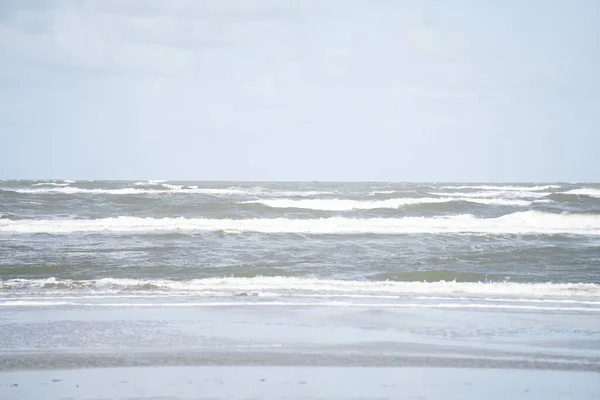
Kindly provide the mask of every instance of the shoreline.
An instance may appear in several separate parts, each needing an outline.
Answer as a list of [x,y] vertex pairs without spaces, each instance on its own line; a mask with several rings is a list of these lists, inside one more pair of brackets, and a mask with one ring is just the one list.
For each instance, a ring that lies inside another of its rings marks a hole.
[[137,351],[127,350],[121,353],[113,351],[41,352],[0,352],[0,372],[98,368],[110,368],[129,367],[133,368],[154,367],[266,367],[270,366],[287,367],[354,367],[377,368],[395,367],[406,368],[416,367],[421,368],[502,369],[562,371],[600,372],[600,357],[561,356],[553,354],[500,353],[496,355],[455,354],[426,354],[422,353],[386,354],[363,354],[351,351],[296,351],[287,349],[283,351],[245,351],[189,350]]

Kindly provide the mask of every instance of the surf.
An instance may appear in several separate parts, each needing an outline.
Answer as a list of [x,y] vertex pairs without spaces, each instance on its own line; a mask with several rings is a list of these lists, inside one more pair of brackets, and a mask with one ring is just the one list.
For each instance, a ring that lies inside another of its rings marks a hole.
[[58,219],[18,220],[0,219],[0,233],[38,233],[61,234],[84,233],[147,233],[171,231],[184,232],[221,232],[236,233],[251,232],[269,234],[285,233],[308,234],[389,234],[504,234],[542,234],[546,235],[561,234],[600,235],[600,214],[557,214],[531,210],[507,214],[494,218],[478,218],[470,214],[426,217],[376,218],[354,218],[336,217],[313,219],[268,218],[236,219],[225,218],[221,219],[172,217],[161,218],[124,216],[94,219]]

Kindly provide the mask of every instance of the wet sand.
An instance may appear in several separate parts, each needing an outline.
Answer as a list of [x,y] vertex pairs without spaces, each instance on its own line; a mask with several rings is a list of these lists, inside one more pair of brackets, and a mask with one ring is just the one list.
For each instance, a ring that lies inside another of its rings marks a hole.
[[491,312],[421,309],[384,309],[352,307],[265,307],[185,308],[149,307],[143,308],[5,307],[0,317],[0,399],[253,399],[335,398],[342,399],[526,399],[600,399],[600,344],[598,319],[588,314],[510,311]]
[[341,399],[519,399],[598,399],[600,395],[600,381],[598,373],[582,372],[457,368],[411,368],[319,367],[141,367],[137,368],[103,368],[68,370],[6,372],[0,375],[0,390],[5,400],[72,399],[162,399],[312,399],[316,398]]

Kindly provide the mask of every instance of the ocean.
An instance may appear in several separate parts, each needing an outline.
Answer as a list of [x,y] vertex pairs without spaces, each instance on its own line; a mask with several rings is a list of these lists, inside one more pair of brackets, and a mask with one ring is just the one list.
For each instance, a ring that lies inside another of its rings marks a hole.
[[600,184],[557,183],[497,184],[483,183],[323,183],[130,181],[0,180],[0,354],[4,369],[145,364],[378,365],[419,364],[425,358],[435,365],[461,365],[485,357],[487,365],[509,363],[513,366],[600,370]]

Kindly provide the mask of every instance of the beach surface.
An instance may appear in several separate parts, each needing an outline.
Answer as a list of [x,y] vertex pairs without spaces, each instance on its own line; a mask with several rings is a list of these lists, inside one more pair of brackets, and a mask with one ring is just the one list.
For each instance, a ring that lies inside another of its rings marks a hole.
[[600,399],[600,346],[596,335],[599,329],[597,315],[525,310],[448,310],[367,306],[300,306],[247,304],[230,305],[129,307],[109,306],[4,307],[1,320],[0,391],[3,399],[299,399],[308,398],[373,399],[494,399],[516,398],[539,399]]
[[598,374],[587,372],[571,372],[493,369],[408,367],[404,368],[328,367],[148,367],[130,368],[97,368],[91,369],[13,372],[0,374],[0,390],[6,400],[69,399],[162,399],[388,399],[570,399],[597,399],[600,392]]

